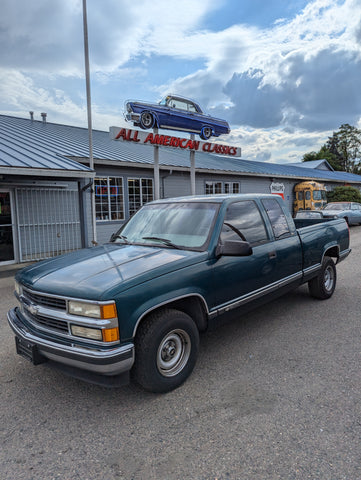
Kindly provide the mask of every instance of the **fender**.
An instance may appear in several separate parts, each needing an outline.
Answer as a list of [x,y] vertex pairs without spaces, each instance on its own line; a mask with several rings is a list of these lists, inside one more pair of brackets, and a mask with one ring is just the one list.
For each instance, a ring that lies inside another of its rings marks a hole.
[[166,298],[163,295],[153,299],[140,306],[134,314],[134,317],[137,318],[133,331],[133,337],[135,336],[139,325],[143,318],[152,312],[160,308],[172,303],[188,298],[195,297],[199,299],[203,305],[208,319],[209,315],[209,309],[206,301],[203,295],[197,292],[181,294],[181,290],[173,293],[175,294]]

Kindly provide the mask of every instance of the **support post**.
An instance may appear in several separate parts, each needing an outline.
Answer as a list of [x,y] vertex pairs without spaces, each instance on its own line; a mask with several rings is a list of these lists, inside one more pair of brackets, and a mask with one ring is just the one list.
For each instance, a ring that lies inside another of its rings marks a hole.
[[[157,200],[160,198],[160,183],[159,162],[159,146],[155,144],[154,149],[154,199]],[[158,132],[158,128],[154,128],[153,131],[155,136]]]
[[[191,195],[195,195],[196,193],[195,174],[195,152],[196,151],[192,150],[190,152],[190,170],[191,190]],[[195,135],[193,134],[190,135],[191,140],[195,141]]]

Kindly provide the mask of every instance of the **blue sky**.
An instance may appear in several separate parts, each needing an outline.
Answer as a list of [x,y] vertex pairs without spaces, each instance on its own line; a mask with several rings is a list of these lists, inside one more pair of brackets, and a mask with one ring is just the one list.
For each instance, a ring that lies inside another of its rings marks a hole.
[[[243,158],[280,163],[300,161],[304,153],[319,149],[331,134],[344,122],[361,128],[361,2],[357,0],[182,0],[137,0],[87,0],[90,56],[93,127],[107,131],[110,125],[124,126],[123,111],[124,101],[130,98],[156,102],[167,93],[176,93],[196,99],[205,111],[225,119],[231,124],[232,132],[223,140],[242,147]],[[82,0],[3,0],[0,22],[0,113],[28,118],[31,109],[39,120],[41,112],[48,112],[48,121],[81,126],[87,126],[84,72],[82,9]]]

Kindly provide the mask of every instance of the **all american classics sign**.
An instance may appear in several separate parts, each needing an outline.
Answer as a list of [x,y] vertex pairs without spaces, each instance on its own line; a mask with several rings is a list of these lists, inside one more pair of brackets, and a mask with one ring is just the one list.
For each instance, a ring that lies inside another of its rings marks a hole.
[[196,151],[234,157],[241,157],[241,149],[242,148],[221,143],[206,142],[174,136],[155,133],[149,133],[141,131],[117,127],[110,127],[110,138],[113,140],[117,140],[129,142],[133,142],[143,144],[147,144],[155,146],[162,146],[191,151]]

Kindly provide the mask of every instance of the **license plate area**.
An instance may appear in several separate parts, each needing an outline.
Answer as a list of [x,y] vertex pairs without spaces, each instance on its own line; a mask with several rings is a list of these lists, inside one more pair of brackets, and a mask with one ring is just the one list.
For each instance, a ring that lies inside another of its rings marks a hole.
[[17,354],[18,354],[32,363],[32,364],[37,365],[43,363],[48,360],[44,356],[40,354],[36,345],[32,343],[18,337],[15,337],[16,349]]

